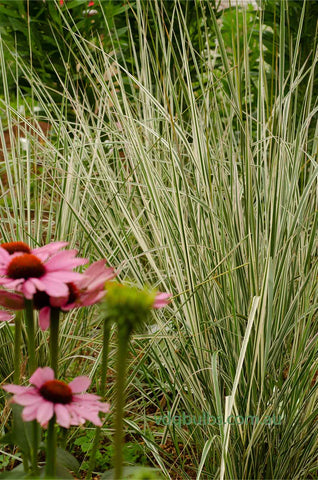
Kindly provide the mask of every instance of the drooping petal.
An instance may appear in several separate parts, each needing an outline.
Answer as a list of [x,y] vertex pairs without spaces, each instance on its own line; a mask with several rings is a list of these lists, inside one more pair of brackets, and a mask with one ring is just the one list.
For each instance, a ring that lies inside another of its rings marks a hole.
[[49,367],[45,367],[43,368],[39,367],[33,374],[30,379],[30,383],[34,385],[38,388],[42,388],[40,387],[46,382],[54,379],[54,373],[53,369]]
[[32,393],[25,392],[27,393],[15,394],[14,399],[15,403],[20,404],[18,405],[26,406],[41,402],[42,401],[42,397],[37,393]]
[[17,394],[25,393],[27,392],[29,393],[33,391],[35,391],[37,390],[33,388],[35,387],[27,387],[11,384],[13,385],[8,384],[7,385],[3,385],[2,388],[6,391],[10,393]]
[[69,293],[67,296],[59,297],[50,297],[50,304],[51,306],[56,308],[58,307],[62,307],[66,304],[69,297]]
[[51,308],[47,306],[48,307],[43,307],[39,312],[39,325],[42,331],[46,331],[49,328],[50,324]]
[[41,404],[39,406],[37,411],[37,415],[36,419],[42,426],[46,424],[52,417],[54,413],[54,407],[52,402],[47,401],[43,399]]
[[[105,268],[106,260],[100,260],[96,262],[95,262],[89,266],[83,274],[83,278],[82,280],[77,286],[82,289],[87,288],[92,288],[92,281],[98,281],[99,278],[105,274]],[[106,280],[102,282],[105,283]]]
[[10,321],[13,317],[13,315],[8,312],[1,310],[0,311],[0,321]]
[[30,421],[35,420],[37,415],[38,406],[37,404],[33,404],[27,406],[23,409],[22,416],[23,421]]
[[18,279],[14,280],[10,278],[0,278],[0,285],[2,285],[6,288],[10,290],[16,290],[20,291],[19,288],[19,287],[22,283],[23,285],[24,279]]
[[7,308],[14,310],[19,310],[24,309],[25,305],[24,299],[23,296],[15,293],[8,292],[4,290],[0,290],[0,305]]
[[41,280],[37,278],[32,278],[32,282],[36,288],[36,289],[40,291],[44,291],[45,290],[45,286]]
[[86,401],[85,402],[99,401],[101,397],[97,395],[88,393],[82,393],[80,394],[75,394],[73,397],[74,401],[75,401],[79,403]]
[[162,293],[158,292],[156,295],[153,305],[153,308],[157,309],[161,308],[165,306],[169,303],[172,296],[172,294],[170,293]]
[[91,383],[91,379],[86,376],[78,376],[72,381],[67,385],[71,388],[71,389],[73,393],[81,393],[86,391],[89,387]]
[[33,282],[31,281],[34,279],[30,278],[23,283],[22,288],[22,293],[24,294],[25,298],[29,299],[29,300],[33,298],[34,293],[36,292],[36,288]]
[[71,423],[71,419],[68,410],[64,405],[60,404],[55,404],[54,408],[56,415],[56,420],[59,425],[65,428],[69,428]]
[[75,272],[68,270],[58,270],[60,271],[48,272],[43,278],[42,276],[41,281],[47,280],[48,279],[53,281],[66,283],[80,280],[82,278],[83,274],[76,272]]
[[72,406],[72,407],[79,416],[91,422],[97,426],[102,426],[102,423],[98,415],[98,410],[96,409],[84,408],[76,406]]
[[97,303],[101,301],[106,294],[106,291],[104,290],[98,293],[94,292],[81,295],[80,302],[82,306],[89,306]]
[[62,297],[66,296],[70,293],[66,284],[52,279],[47,275],[45,275],[42,279],[43,283],[45,286],[45,291],[49,296],[56,297]]

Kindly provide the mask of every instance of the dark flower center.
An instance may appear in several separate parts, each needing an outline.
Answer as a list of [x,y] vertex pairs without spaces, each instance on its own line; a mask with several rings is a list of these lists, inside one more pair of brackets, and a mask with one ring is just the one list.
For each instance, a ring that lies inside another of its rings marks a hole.
[[76,301],[80,294],[79,290],[74,283],[67,283],[67,284],[69,291],[69,297],[67,303],[70,304]]
[[44,275],[46,271],[43,263],[35,255],[29,254],[23,254],[12,259],[8,266],[7,273],[8,276],[13,279],[18,279],[22,278],[26,279],[31,278],[39,278]]
[[33,305],[35,309],[40,310],[45,307],[50,306],[50,298],[48,294],[46,292],[40,291],[37,290],[33,297]]
[[49,401],[54,403],[67,404],[71,403],[73,397],[71,388],[63,381],[56,380],[52,380],[44,383],[39,391],[42,397]]
[[26,243],[17,241],[19,242],[13,242],[5,243],[1,244],[1,248],[3,248],[11,255],[14,253],[18,252],[22,252],[26,253],[31,254],[31,250],[29,246]]

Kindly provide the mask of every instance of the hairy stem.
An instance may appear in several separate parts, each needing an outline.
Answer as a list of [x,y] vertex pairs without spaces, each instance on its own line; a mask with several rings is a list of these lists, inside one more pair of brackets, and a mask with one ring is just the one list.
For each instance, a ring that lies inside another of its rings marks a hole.
[[[58,377],[59,337],[59,314],[60,312],[58,308],[51,308],[50,329],[50,359],[51,367],[54,371],[56,379]],[[55,478],[56,474],[56,435],[55,414],[49,422],[48,428],[47,441],[46,457],[45,478]]]
[[[104,401],[106,389],[107,368],[108,360],[109,345],[110,333],[110,325],[109,320],[105,317],[103,327],[103,340],[102,355],[101,374],[100,389],[99,394]],[[94,441],[90,458],[88,469],[86,476],[86,480],[90,479],[95,466],[96,459],[96,455],[100,439],[101,427],[96,427]]]

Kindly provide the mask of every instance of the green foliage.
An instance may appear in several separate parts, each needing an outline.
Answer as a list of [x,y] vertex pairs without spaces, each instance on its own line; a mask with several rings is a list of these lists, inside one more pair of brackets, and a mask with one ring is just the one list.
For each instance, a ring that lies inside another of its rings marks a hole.
[[[115,17],[124,13],[127,7],[110,0],[100,2],[96,1],[94,7],[88,7],[89,0],[76,0],[66,1],[61,6],[58,0],[49,1],[37,0],[16,0],[11,2],[0,2],[0,31],[6,47],[7,73],[9,86],[14,89],[14,83],[18,78],[20,86],[30,93],[32,88],[21,69],[16,74],[14,52],[17,51],[21,59],[30,64],[42,80],[53,89],[57,88],[60,78],[65,79],[65,69],[79,82],[79,88],[84,88],[88,94],[89,84],[78,69],[78,63],[75,57],[80,53],[74,42],[73,33],[94,44],[102,43],[106,49],[111,46],[110,36],[115,26],[114,21]],[[120,38],[124,42],[125,28],[120,31]],[[93,11],[98,12],[92,16],[89,12]]]
[[5,454],[0,454],[0,471],[4,470],[10,464],[10,460],[9,456],[3,455]]
[[[314,10],[302,10],[294,23],[291,13],[295,3],[276,3],[275,21],[269,15],[273,1],[263,12],[235,9],[216,14],[208,2],[195,3],[200,18],[198,36],[192,44],[195,20],[189,31],[183,10],[176,1],[169,6],[173,14],[164,15],[164,1],[138,2],[126,12],[127,44],[101,50],[68,28],[72,43],[79,53],[74,60],[89,88],[78,93],[76,77],[66,69],[54,101],[50,85],[17,55],[16,65],[23,70],[35,103],[43,108],[43,116],[51,123],[54,136],[22,158],[14,149],[4,163],[9,180],[0,205],[2,235],[38,243],[65,239],[91,260],[104,257],[120,271],[120,281],[132,280],[140,288],[146,283],[175,294],[172,304],[163,312],[151,312],[157,324],[156,331],[135,335],[130,359],[126,424],[128,432],[143,439],[145,453],[166,477],[194,478],[199,470],[202,478],[317,478],[317,308],[317,148],[316,61],[310,53],[310,26],[305,16]],[[95,309],[70,312],[61,323],[61,371],[88,373],[98,384],[101,344],[100,321]],[[283,414],[281,425],[168,425],[160,429],[151,422],[158,407],[163,415],[168,409],[199,416],[203,412],[222,417],[234,412],[242,416]],[[7,94],[2,104],[10,126],[23,98],[17,82],[16,89],[19,101]],[[107,399],[114,403],[113,379],[116,345],[111,337]],[[88,455],[90,442],[83,434],[82,447],[69,432],[70,451]],[[111,448],[106,441],[100,452],[98,471],[110,468]],[[39,332],[37,354],[40,365],[47,357],[47,335]],[[7,347],[1,362],[2,372],[12,373],[12,360]],[[173,449],[169,457],[162,446],[168,444]],[[74,112],[71,122],[67,105],[72,105]],[[42,168],[38,175],[32,174],[39,163]],[[306,8],[314,9],[313,2],[305,3]],[[92,107],[91,96],[99,101]]]
[[[96,454],[96,463],[95,470],[99,472],[104,472],[110,469],[112,465],[112,461],[114,452],[114,448],[112,443],[108,443],[104,440]],[[84,435],[77,436],[74,442],[74,445],[80,448],[81,453],[86,456],[81,465],[82,470],[86,471],[88,467],[90,451],[92,450],[94,435],[95,433],[93,429],[91,430],[86,430]],[[143,465],[146,461],[146,458],[143,447],[137,443],[127,442],[124,447],[123,456],[124,454],[124,461],[128,463],[139,464]]]

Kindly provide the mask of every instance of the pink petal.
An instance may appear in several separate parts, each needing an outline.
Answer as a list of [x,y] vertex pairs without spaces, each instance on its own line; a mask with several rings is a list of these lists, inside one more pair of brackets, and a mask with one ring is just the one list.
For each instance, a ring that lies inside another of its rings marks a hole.
[[0,278],[0,285],[2,285],[9,289],[14,290],[18,290],[18,288],[24,281],[24,279],[18,279],[14,280],[9,278]]
[[45,367],[43,368],[39,367],[33,374],[30,379],[30,383],[34,385],[38,388],[42,388],[40,387],[46,382],[54,379],[54,373],[53,369],[49,367]]
[[41,278],[41,281],[48,279],[57,282],[61,282],[65,283],[74,281],[78,281],[82,279],[83,275],[77,272],[75,272],[67,270],[58,270],[60,271],[48,272],[46,273],[44,277]]
[[[114,268],[110,267],[109,268],[102,270],[104,271],[97,276],[92,276],[88,279],[87,284],[84,288],[87,288],[88,291],[92,291],[97,290],[104,289],[105,283],[105,282],[114,278],[115,278],[116,274]],[[85,278],[86,276],[86,271],[84,274]],[[83,288],[83,286],[80,287]]]
[[105,295],[106,295],[106,291],[104,290],[101,292],[97,292],[99,293],[94,292],[81,295],[80,300],[80,304],[83,306],[89,306],[97,303],[102,300]]
[[42,426],[46,424],[52,417],[54,413],[54,408],[53,403],[50,402],[43,399],[41,404],[39,405],[36,418],[37,420]]
[[13,385],[7,384],[9,385],[3,385],[2,388],[9,393],[18,394],[29,392],[33,390],[36,390],[32,387],[25,387],[17,385],[11,384]]
[[14,397],[14,402],[18,404],[24,406],[32,405],[41,403],[42,402],[42,398],[37,392],[35,393],[28,393],[16,394]]
[[16,310],[24,309],[24,299],[22,295],[20,295],[2,290],[0,290],[0,305],[7,308],[11,309]]
[[83,279],[77,286],[82,289],[91,287],[92,280],[93,280],[97,279],[105,273],[105,268],[106,260],[100,260],[96,262],[95,262],[89,266],[86,270],[83,275]]
[[36,288],[32,281],[34,279],[30,278],[23,283],[22,287],[22,291],[24,295],[27,299],[32,299],[35,292],[36,292]]
[[46,258],[50,255],[54,254],[59,250],[64,247],[68,245],[68,242],[59,241],[57,242],[52,242],[44,246],[33,249],[32,252],[34,254],[42,257],[42,255]]
[[24,408],[22,413],[22,417],[23,421],[30,421],[35,420],[37,415],[38,406],[37,404],[35,405],[30,405]]
[[58,424],[65,428],[69,428],[71,423],[71,420],[70,415],[67,409],[64,405],[60,404],[55,404],[54,408],[56,415],[56,420]]
[[73,425],[79,425],[83,423],[85,423],[85,419],[83,419],[77,415],[77,414],[73,408],[73,403],[66,405],[65,406],[70,416],[70,424]]
[[50,279],[48,275],[46,275],[46,276],[42,278],[43,283],[45,286],[45,291],[49,296],[56,297],[61,297],[68,296],[69,294],[69,290],[66,284],[61,282]]
[[43,307],[39,312],[39,325],[42,331],[46,331],[49,327],[50,326],[50,322],[51,308],[47,306],[45,307]]
[[91,384],[91,380],[86,376],[78,376],[80,377],[76,377],[73,381],[71,381],[68,385],[71,389],[73,393],[81,393],[86,391],[90,385]]
[[59,297],[50,297],[50,305],[55,308],[64,306],[66,304],[69,297],[69,293],[67,296]]
[[90,403],[99,401],[101,397],[97,395],[88,393],[83,393],[81,394],[75,394],[73,397],[74,403],[75,401],[79,404],[82,402],[90,402]]
[[0,314],[0,321],[10,321],[13,317],[13,315],[5,311],[2,311],[1,309]]
[[172,295],[171,293],[157,293],[153,304],[153,308],[159,309],[165,306],[170,302],[170,297],[171,299]]
[[82,265],[87,263],[87,259],[80,258],[76,258],[77,250],[69,250],[67,251],[63,251],[56,254],[48,260],[45,264],[46,269],[48,272],[62,270],[69,270],[74,268],[77,266]]
[[75,302],[70,303],[72,304],[68,304],[61,306],[61,309],[66,312],[71,310],[77,307],[78,307],[82,306],[80,304],[76,304]]
[[32,282],[39,291],[43,291],[45,290],[45,286],[42,281],[38,278],[32,278]]
[[79,416],[91,422],[97,426],[102,426],[102,423],[98,415],[98,411],[94,409],[94,410],[87,408],[89,407],[85,408],[73,407]]
[[10,261],[11,257],[9,253],[4,248],[0,247],[0,262],[4,264],[6,264]]

